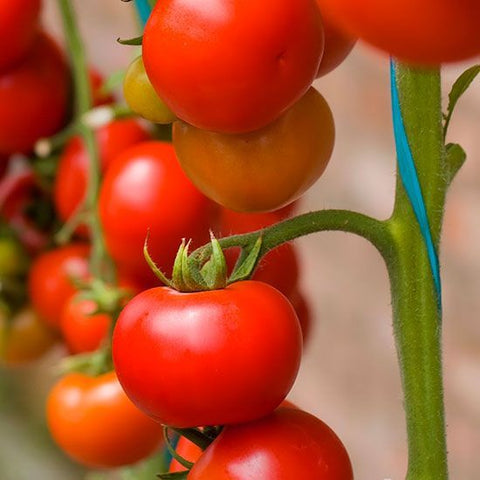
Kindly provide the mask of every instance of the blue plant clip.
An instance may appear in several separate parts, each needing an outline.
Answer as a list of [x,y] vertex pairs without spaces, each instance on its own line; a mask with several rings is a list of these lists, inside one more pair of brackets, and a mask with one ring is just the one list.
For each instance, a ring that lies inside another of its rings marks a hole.
[[432,237],[427,213],[417,173],[413,156],[408,141],[402,116],[397,85],[395,65],[391,59],[390,66],[392,107],[393,123],[398,165],[401,179],[413,209],[421,230],[426,246],[437,293],[438,306],[441,311],[442,305],[442,300],[441,283],[439,263],[437,252]]
[[151,13],[151,8],[149,3],[148,0],[135,0],[135,5],[139,16],[142,23],[145,25],[149,18]]

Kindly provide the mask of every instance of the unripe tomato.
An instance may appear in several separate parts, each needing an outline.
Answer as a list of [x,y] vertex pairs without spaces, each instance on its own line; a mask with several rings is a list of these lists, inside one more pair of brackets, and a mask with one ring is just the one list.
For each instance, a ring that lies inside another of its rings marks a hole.
[[62,127],[66,119],[70,81],[68,69],[62,54],[54,41],[44,33],[40,33],[37,38],[34,46],[25,59],[13,69],[0,73],[0,154],[27,153],[31,151],[36,141],[41,138],[50,136]]
[[108,251],[123,271],[135,278],[143,278],[147,284],[151,284],[154,277],[144,258],[143,247],[148,232],[150,232],[149,249],[151,256],[165,272],[170,273],[174,258],[183,238],[192,238],[198,242],[205,242],[208,237],[210,202],[193,185],[181,170],[171,144],[157,141],[142,143],[125,151],[113,161],[106,173],[100,192],[99,208]]
[[[67,144],[60,158],[54,185],[54,197],[55,207],[61,219],[66,222],[80,205],[86,194],[87,189],[89,166],[89,157],[83,142],[80,137],[74,137]],[[113,159],[129,147],[149,139],[149,133],[136,121],[131,119],[114,121],[97,130],[96,135],[102,170],[106,170]],[[85,225],[81,225],[77,232],[85,236],[89,233]]]
[[188,480],[248,480],[252,479],[273,480],[353,480],[352,466],[347,452],[341,441],[329,427],[316,417],[298,409],[281,407],[270,415],[257,421],[235,426],[227,426],[207,449],[195,464],[188,476]]
[[96,303],[92,300],[83,299],[78,294],[69,298],[63,307],[60,320],[60,328],[64,339],[70,352],[74,354],[94,351],[100,347],[103,341],[107,338],[112,319],[108,314],[102,313],[94,313],[97,309]]
[[0,44],[2,47],[0,54],[0,72],[6,70],[22,60],[33,46],[38,33],[38,23],[41,6],[41,0],[0,0]]
[[455,62],[480,54],[480,2],[476,0],[463,0],[459,1],[445,0],[392,0],[388,1],[378,0],[317,0],[322,13],[343,30],[406,62],[423,65],[433,65],[445,62]]
[[0,238],[0,277],[19,276],[25,274],[28,268],[28,257],[22,246],[15,238],[5,236]]
[[26,308],[18,312],[8,323],[4,313],[0,314],[0,361],[8,365],[17,365],[36,360],[49,351],[58,340],[57,335],[39,319],[37,314],[30,308]]
[[132,404],[123,391],[113,371],[95,378],[77,373],[70,374],[61,379],[52,389],[47,400],[47,423],[53,438],[65,453],[78,462],[92,468],[112,468],[135,463],[152,454],[162,441],[162,430],[160,426],[142,413]]
[[127,70],[123,86],[124,96],[127,103],[132,110],[142,117],[154,123],[165,124],[170,124],[178,117],[168,108],[155,91],[145,71],[142,56],[140,56],[130,64]]
[[143,43],[143,55],[146,71],[157,93],[179,118],[199,128],[226,133],[243,133],[261,128],[277,118],[306,92],[316,75],[324,47],[323,29],[319,12],[313,0],[179,0],[163,0],[156,5],[145,28]]
[[228,135],[202,130],[180,121],[174,122],[173,133],[173,142],[180,162],[187,175],[197,187],[209,197],[221,205],[236,211],[255,212],[276,210],[300,197],[324,172],[333,150],[335,132],[332,114],[324,98],[312,87],[294,106],[273,123],[258,131],[237,135]]
[[58,329],[62,310],[68,299],[78,291],[71,280],[75,278],[86,280],[89,275],[88,261],[89,247],[83,244],[72,244],[67,246],[54,249],[39,256],[33,262],[29,273],[28,284],[29,297],[35,310],[43,321],[48,325]]
[[219,425],[245,422],[267,415],[282,402],[290,390],[298,372],[302,350],[301,331],[294,309],[285,297],[270,285],[253,281],[245,281],[232,284],[224,289],[189,293],[181,293],[166,287],[150,289],[133,298],[122,311],[115,328],[112,345],[115,368],[119,379],[128,396],[139,408],[162,424],[180,427]]

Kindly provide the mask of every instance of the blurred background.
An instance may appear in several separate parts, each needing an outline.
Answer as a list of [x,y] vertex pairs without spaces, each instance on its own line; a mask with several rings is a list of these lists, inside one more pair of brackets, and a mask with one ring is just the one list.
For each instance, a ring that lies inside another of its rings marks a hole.
[[[365,240],[342,233],[322,233],[298,241],[302,264],[302,288],[306,292],[313,316],[313,331],[291,399],[301,407],[321,418],[335,430],[349,451],[357,480],[401,480],[406,472],[406,440],[400,383],[393,341],[388,277],[380,256]],[[445,394],[451,479],[477,479],[480,468],[480,327],[480,215],[480,80],[460,101],[448,139],[460,143],[468,154],[468,161],[454,182],[448,197],[441,254],[444,296],[444,336]],[[302,200],[300,212],[334,207],[352,209],[381,218],[388,218],[393,205],[395,170],[393,139],[390,116],[388,59],[364,44],[358,44],[343,66],[315,83],[334,111],[338,140],[327,172]],[[58,352],[34,367],[0,370],[0,480],[75,480],[85,478],[85,474],[76,468],[52,446],[43,425],[43,407],[48,386],[54,381]],[[90,63],[106,75],[126,67],[137,50],[115,43],[118,37],[129,38],[139,33],[133,5],[115,0],[76,0],[76,5]],[[44,25],[60,40],[61,27],[53,0],[45,0]],[[444,68],[445,98],[454,79],[471,63]]]

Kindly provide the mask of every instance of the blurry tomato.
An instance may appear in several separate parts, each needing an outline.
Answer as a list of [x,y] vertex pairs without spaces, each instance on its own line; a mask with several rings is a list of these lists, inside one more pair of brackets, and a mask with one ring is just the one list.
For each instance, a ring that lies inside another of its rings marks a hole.
[[102,88],[104,84],[104,79],[100,73],[94,68],[90,67],[88,71],[92,93],[92,100],[93,106],[107,105],[114,102],[115,100],[111,94],[102,92]]
[[55,42],[44,33],[40,33],[37,38],[34,46],[25,59],[13,69],[0,73],[0,154],[27,153],[31,151],[36,141],[41,138],[50,136],[60,129],[65,123],[68,107],[68,98],[70,86],[70,76],[63,56]]

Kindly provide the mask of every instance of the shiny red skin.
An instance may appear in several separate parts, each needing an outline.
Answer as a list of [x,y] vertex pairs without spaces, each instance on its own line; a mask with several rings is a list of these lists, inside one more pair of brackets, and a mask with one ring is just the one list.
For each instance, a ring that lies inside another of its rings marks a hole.
[[233,284],[224,289],[202,292],[182,293],[163,287],[148,290],[135,297],[123,310],[115,327],[113,339],[113,358],[118,377],[128,396],[143,411],[161,423],[178,427],[187,427],[241,423],[265,416],[276,408],[290,391],[298,371],[302,350],[301,330],[294,309],[285,297],[271,286],[260,282],[246,281]]
[[73,244],[57,248],[42,254],[35,259],[31,266],[28,279],[28,292],[33,308],[44,322],[54,328],[59,329],[62,310],[69,298],[75,294],[77,290],[71,279],[76,277],[81,280],[87,280],[89,275],[88,261],[89,247],[83,244]]
[[175,114],[184,121],[202,129],[226,133],[238,133],[256,130],[272,122],[305,93],[315,78],[324,48],[323,28],[318,10],[313,0],[202,0],[163,0],[156,5],[145,29],[143,43],[143,56],[147,75],[158,94]]
[[127,150],[115,159],[107,171],[101,188],[99,206],[106,243],[108,250],[121,269],[131,277],[144,279],[147,285],[158,285],[144,258],[143,247],[148,232],[150,233],[148,247],[153,260],[169,275],[182,238],[197,240],[197,246],[208,240],[211,202],[197,190],[183,172],[179,165],[172,144],[157,141],[142,143]]
[[267,417],[257,421],[242,425],[226,427],[195,464],[188,476],[188,480],[249,480],[253,479],[272,480],[353,480],[352,466],[345,448],[339,438],[327,425],[317,418],[301,410],[281,407]]
[[476,0],[461,0],[457,1],[447,0],[361,0],[317,0],[322,14],[352,36],[365,41],[404,62],[427,66],[435,65],[446,62],[456,62],[480,54],[480,2]]
[[38,139],[52,135],[64,125],[66,119],[69,101],[70,81],[70,75],[63,55],[54,41],[43,32],[37,38],[33,47],[26,58],[12,69],[0,74],[0,154],[29,153]]
[[310,305],[305,296],[300,290],[296,289],[288,297],[297,314],[300,324],[302,332],[304,347],[311,337],[312,325],[312,314]]
[[[296,251],[294,245],[290,243],[286,243],[275,249],[270,252],[262,258],[252,278],[272,285],[287,297],[297,288],[299,276],[299,264]],[[252,232],[279,222],[284,219],[280,216],[284,213],[280,212],[253,214],[241,213],[222,208],[220,214],[219,229],[222,236]],[[239,255],[239,249],[229,249],[224,252],[231,271],[232,270]]]
[[[196,462],[203,452],[202,449],[184,437],[180,437],[175,450],[179,456],[192,463]],[[182,465],[173,457],[168,471],[171,473],[176,472],[181,472],[187,469]]]
[[97,377],[91,377],[78,373],[71,373],[63,378],[54,386],[47,399],[47,418],[48,426],[53,438],[63,451],[76,461],[91,468],[113,468],[136,463],[153,453],[162,443],[162,428],[137,409],[129,400],[123,391],[113,371]]
[[[89,158],[85,147],[80,137],[73,137],[66,146],[60,158],[54,185],[54,201],[56,210],[60,218],[65,222],[75,212],[86,195],[89,169]],[[96,135],[99,151],[102,171],[105,171],[114,159],[125,150],[134,145],[149,139],[151,135],[136,121],[131,119],[114,121],[98,129]],[[88,234],[87,226],[81,225],[77,232],[84,236]]]
[[112,320],[110,316],[104,313],[94,313],[97,309],[96,303],[92,300],[84,299],[75,294],[67,300],[62,310],[60,321],[60,327],[62,335],[70,352],[75,354],[94,351],[100,347],[107,337]]
[[39,16],[41,7],[41,0],[0,0],[0,45],[2,45],[2,50],[0,54],[0,72],[12,67],[24,58],[35,42],[38,31]]
[[352,50],[356,42],[356,38],[355,38],[341,30],[324,15],[322,17],[325,36],[325,47],[324,52],[317,74],[317,78],[321,77],[329,73],[340,65],[345,60]]

